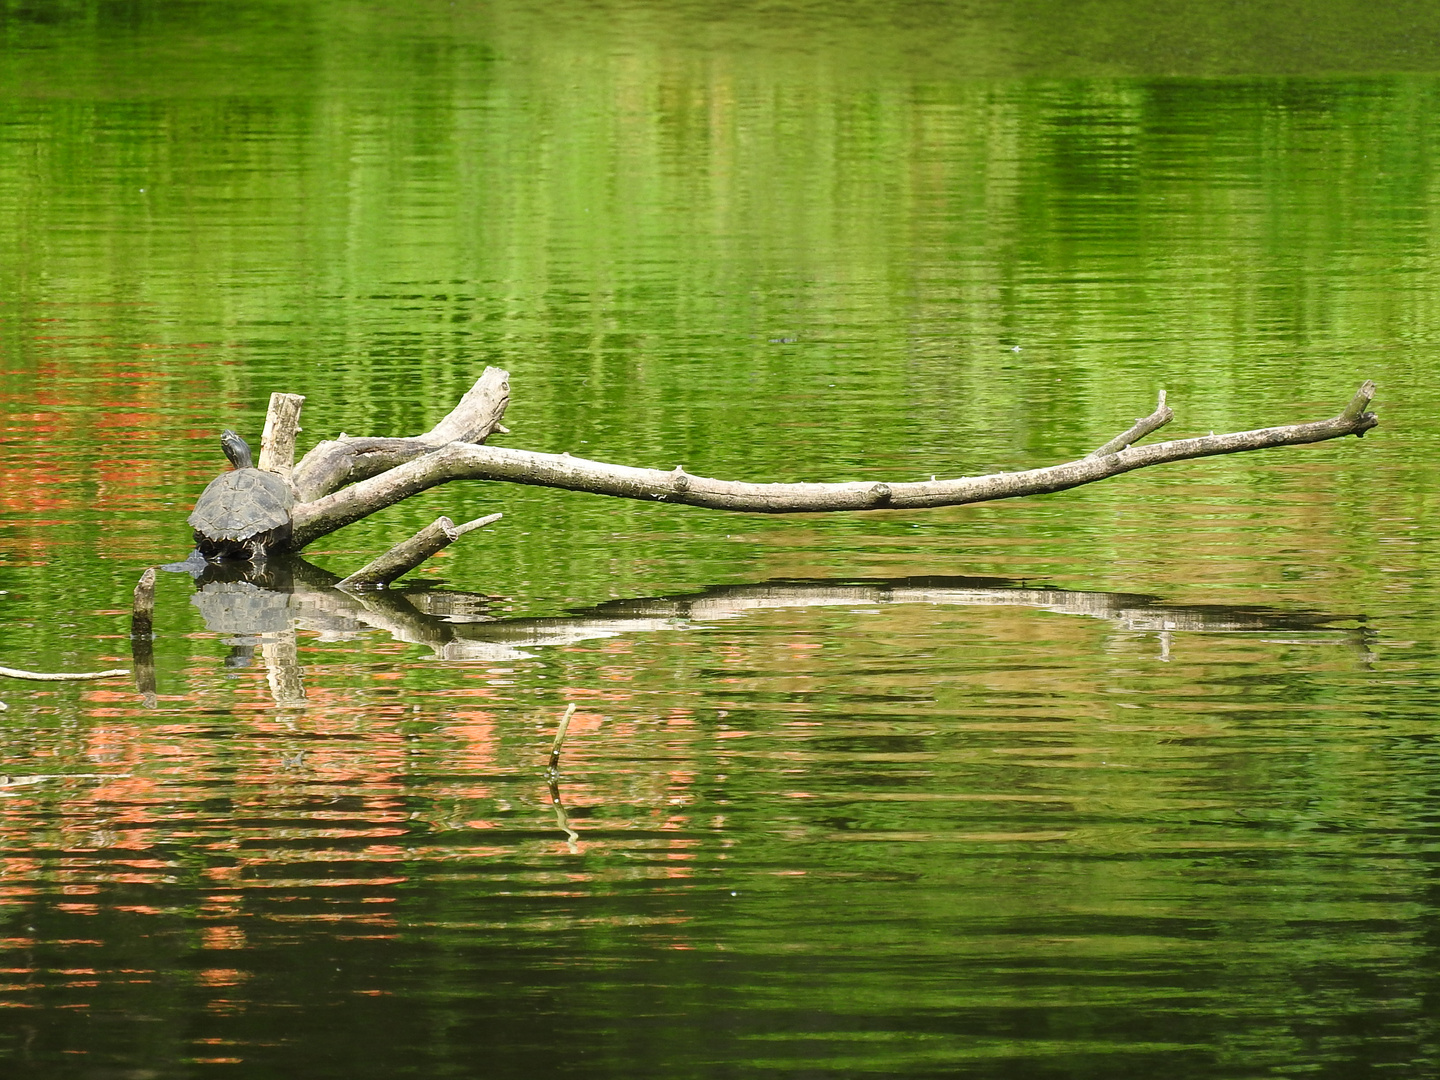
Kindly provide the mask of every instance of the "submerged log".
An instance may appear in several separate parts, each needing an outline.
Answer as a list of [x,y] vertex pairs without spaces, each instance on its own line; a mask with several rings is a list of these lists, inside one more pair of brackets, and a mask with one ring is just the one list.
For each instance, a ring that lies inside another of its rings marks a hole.
[[[509,399],[508,373],[489,367],[449,415],[426,434],[409,438],[340,438],[318,444],[294,468],[288,480],[296,494],[290,533],[277,539],[271,553],[298,552],[317,539],[431,487],[459,479],[497,480],[635,499],[750,513],[794,513],[937,508],[1061,491],[1163,463],[1362,435],[1379,422],[1367,408],[1376,392],[1373,382],[1364,382],[1346,407],[1331,419],[1162,442],[1142,447],[1134,444],[1175,418],[1162,390],[1155,411],[1080,459],[1030,470],[924,481],[817,483],[754,483],[693,476],[679,466],[669,471],[598,462],[571,456],[481,445],[494,432],[507,430],[499,423]],[[284,458],[275,454],[276,472]]]

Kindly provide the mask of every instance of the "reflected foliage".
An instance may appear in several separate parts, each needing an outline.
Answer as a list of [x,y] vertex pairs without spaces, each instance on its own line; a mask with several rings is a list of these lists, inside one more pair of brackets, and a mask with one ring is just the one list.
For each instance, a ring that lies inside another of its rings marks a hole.
[[[201,582],[161,574],[140,684],[0,686],[0,1057],[16,1076],[509,1076],[1188,1076],[1427,1074],[1437,1071],[1437,519],[1436,19],[1425,5],[1054,4],[366,3],[0,2],[0,659],[19,668],[88,670],[126,662],[135,579],[190,548],[185,516],[217,466],[213,440],[228,426],[256,439],[270,391],[307,393],[305,438],[425,431],[491,362],[513,372],[510,445],[744,479],[918,478],[1016,469],[1086,453],[1169,392],[1177,437],[1326,412],[1373,376],[1386,425],[1362,441],[1188,464],[1016,504],[777,521],[497,485],[451,485],[336,534],[291,581]],[[502,525],[454,547],[403,590],[337,601],[330,581],[444,512],[462,521],[494,509]],[[543,771],[557,717],[577,704],[554,790]]]

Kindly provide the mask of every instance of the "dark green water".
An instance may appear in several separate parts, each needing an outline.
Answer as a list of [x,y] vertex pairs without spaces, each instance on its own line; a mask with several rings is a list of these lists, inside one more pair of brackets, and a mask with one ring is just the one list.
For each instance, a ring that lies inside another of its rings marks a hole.
[[[0,1074],[50,1078],[509,1076],[1421,1077],[1440,1074],[1440,702],[1436,500],[1440,423],[1440,20],[1429,5],[1046,4],[176,3],[0,1],[0,664],[46,671],[130,667],[129,594],[144,567],[185,556],[189,506],[219,466],[222,427],[257,437],[271,391],[305,393],[303,449],[332,434],[416,434],[437,421],[489,363],[512,372],[507,445],[740,479],[905,479],[1019,469],[1084,455],[1170,394],[1177,436],[1328,417],[1373,377],[1382,427],[1361,439],[1169,466],[1059,495],[965,509],[772,519],[484,483],[441,488],[316,543],[293,591],[237,595],[161,576],[151,698],[129,681],[0,684]],[[347,604],[324,584],[443,512],[461,518],[507,515],[431,563],[396,603]],[[557,718],[578,704],[555,788],[543,772]]]

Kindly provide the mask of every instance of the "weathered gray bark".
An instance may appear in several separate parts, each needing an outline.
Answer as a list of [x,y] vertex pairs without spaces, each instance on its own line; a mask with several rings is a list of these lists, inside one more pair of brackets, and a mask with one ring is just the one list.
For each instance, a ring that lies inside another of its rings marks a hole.
[[[1169,422],[1173,415],[1162,397],[1155,411],[1084,458],[1043,468],[954,479],[911,482],[788,483],[745,483],[689,475],[680,467],[667,471],[595,462],[565,454],[549,454],[456,441],[436,448],[432,440],[414,449],[408,460],[381,471],[355,457],[350,476],[366,473],[366,478],[338,490],[338,483],[315,484],[306,490],[330,492],[308,498],[295,507],[291,548],[298,551],[316,539],[430,487],[460,479],[499,480],[643,500],[649,500],[752,513],[791,513],[936,508],[1060,491],[1162,463],[1361,435],[1379,422],[1366,408],[1374,396],[1375,385],[1367,380],[1340,414],[1327,420],[1170,441],[1139,448],[1130,444]],[[418,443],[422,440],[383,440],[387,443]],[[318,448],[295,471],[301,474]]]

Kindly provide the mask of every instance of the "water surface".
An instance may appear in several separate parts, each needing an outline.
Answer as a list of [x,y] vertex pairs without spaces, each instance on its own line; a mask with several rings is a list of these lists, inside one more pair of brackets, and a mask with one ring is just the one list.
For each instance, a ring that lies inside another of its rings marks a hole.
[[[1439,1068],[1436,497],[1437,59],[1428,7],[1319,4],[1295,13],[1146,5],[339,4],[0,4],[0,663],[47,671],[136,666],[139,679],[0,687],[0,1057],[17,1076],[1118,1076],[1425,1075]],[[193,498],[221,466],[219,431],[258,435],[272,390],[306,394],[302,449],[331,434],[417,434],[440,418],[489,363],[511,371],[508,445],[745,480],[909,479],[1026,468],[1086,454],[1169,394],[1178,436],[1332,416],[1371,377],[1382,425],[1365,439],[1178,464],[1043,498],[950,510],[764,518],[492,484],[450,485],[326,538],[259,586],[161,575],[150,656],[130,652],[130,593],[143,568],[184,557]],[[459,519],[504,511],[389,596],[349,601],[328,584],[442,512]],[[554,783],[543,769],[559,715],[578,706]]]

